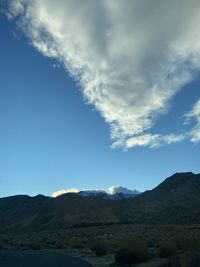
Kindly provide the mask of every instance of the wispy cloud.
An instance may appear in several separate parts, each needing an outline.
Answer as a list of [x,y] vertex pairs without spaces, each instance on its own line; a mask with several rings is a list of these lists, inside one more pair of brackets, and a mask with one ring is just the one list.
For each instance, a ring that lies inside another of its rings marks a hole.
[[148,146],[152,148],[157,148],[167,144],[170,144],[180,142],[184,140],[187,136],[187,134],[177,134],[161,135],[156,134],[156,135],[149,134],[146,134],[142,135],[137,135],[139,136],[129,138],[125,140],[120,140],[116,142],[113,144],[113,148],[121,147],[125,150],[138,146]]
[[[171,0],[165,1],[147,0],[83,0],[70,0],[66,1],[60,0],[55,1],[51,0],[11,0],[7,11],[9,18],[16,19],[18,25],[30,39],[32,43],[44,56],[53,57],[63,64],[68,72],[79,82],[82,88],[84,97],[88,103],[93,104],[110,127],[113,143],[112,147],[122,147],[126,149],[137,146],[147,146],[154,147],[183,140],[185,136],[178,134],[171,134],[164,136],[157,134],[150,134],[150,130],[155,124],[159,116],[168,112],[168,105],[171,98],[187,83],[193,79],[193,72],[200,69],[200,2],[196,0]],[[194,136],[192,142],[198,138]]]
[[190,120],[195,120],[196,125],[193,128],[190,132],[189,134],[190,138],[191,141],[195,143],[200,142],[200,100],[198,100],[195,104],[190,112],[185,115],[186,117],[186,123],[190,123],[192,121]]

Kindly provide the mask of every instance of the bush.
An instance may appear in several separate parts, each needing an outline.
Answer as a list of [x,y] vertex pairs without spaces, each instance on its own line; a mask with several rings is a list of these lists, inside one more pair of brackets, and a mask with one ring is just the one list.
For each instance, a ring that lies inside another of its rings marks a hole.
[[129,242],[125,244],[122,244],[118,251],[116,252],[115,259],[117,263],[126,264],[137,263],[141,262],[145,262],[148,258],[148,248],[145,242],[139,241],[135,242]]
[[181,266],[184,267],[199,267],[200,265],[200,252],[196,252],[195,251],[191,252],[187,252],[182,255],[181,260]]
[[80,241],[74,241],[73,243],[72,241],[71,248],[76,249],[80,249],[84,248],[84,244]]
[[97,256],[102,256],[106,255],[109,249],[109,242],[106,240],[102,239],[97,241],[96,241],[91,248],[92,252],[93,250]]
[[200,250],[200,240],[194,237],[187,237],[186,235],[186,237],[178,239],[176,242],[179,249],[186,251]]
[[178,255],[174,255],[170,257],[169,261],[168,261],[164,264],[158,267],[184,267],[181,265],[180,258]]
[[164,242],[160,243],[157,251],[159,257],[163,258],[167,258],[175,254],[176,254],[177,250],[177,247],[175,243],[173,242],[171,242],[167,241],[169,242]]
[[95,253],[97,256],[102,256],[106,255],[107,251],[107,249],[103,246],[99,244],[97,244],[93,246],[92,249]]
[[30,245],[30,249],[35,250],[40,250],[41,248],[40,244],[33,243]]

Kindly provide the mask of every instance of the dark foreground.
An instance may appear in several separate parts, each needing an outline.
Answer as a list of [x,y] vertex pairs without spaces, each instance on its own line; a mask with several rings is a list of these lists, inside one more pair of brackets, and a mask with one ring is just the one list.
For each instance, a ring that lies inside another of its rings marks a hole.
[[64,255],[65,254],[58,253],[54,253],[42,251],[41,252],[25,251],[27,252],[19,251],[14,251],[10,252],[6,251],[1,251],[0,254],[0,266],[3,267],[36,267],[34,266],[41,267],[93,267],[90,264],[83,261],[79,259]]
[[[141,225],[127,224],[125,225],[108,225],[87,227],[59,229],[44,231],[30,231],[26,232],[18,231],[0,231],[0,261],[0,267],[34,267],[63,266],[67,267],[80,266],[108,267],[121,266],[166,267],[200,267],[200,225]],[[5,251],[15,251],[15,255],[11,254],[5,254]],[[75,257],[83,259],[83,261],[73,258]],[[92,264],[87,264],[84,260]]]

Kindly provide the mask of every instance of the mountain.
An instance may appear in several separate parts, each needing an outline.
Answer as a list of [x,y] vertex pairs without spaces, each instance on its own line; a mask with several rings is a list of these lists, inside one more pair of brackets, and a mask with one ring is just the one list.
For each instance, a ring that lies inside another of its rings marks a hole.
[[75,188],[65,189],[60,190],[53,193],[52,195],[53,197],[57,197],[64,194],[69,193],[75,193],[84,197],[100,197],[108,199],[115,199],[130,198],[134,197],[139,194],[140,194],[140,192],[136,190],[127,189],[126,187],[120,187],[122,186],[116,187],[117,186],[113,186],[109,188],[108,188],[107,192],[106,190],[81,190],[81,191]]
[[142,214],[144,218],[133,216],[132,220],[143,222],[162,223],[200,223],[200,174],[194,174],[190,172],[185,173],[177,173],[166,179],[160,184],[152,190],[144,192],[144,193],[138,196],[133,206],[135,211],[139,214],[141,213],[140,208],[143,209]]
[[105,224],[127,223],[146,224],[196,224],[200,223],[200,174],[189,173],[177,173],[168,178],[153,189],[137,195],[133,198],[120,197],[119,193],[115,199],[106,197],[105,193],[94,194],[90,192],[83,196],[82,193],[69,193],[53,198],[40,195],[33,197],[22,195],[0,198],[0,229],[6,230],[15,229],[53,229],[58,228],[84,225]]
[[106,199],[108,195],[106,191],[100,190],[82,190],[84,191],[79,191],[77,194],[83,197],[97,197],[104,198]]
[[76,194],[83,196],[84,197],[98,197],[106,199],[116,199],[114,200],[123,199],[132,198],[140,194],[140,192],[136,190],[132,190],[122,187],[112,187],[111,186],[110,191],[107,192],[103,190],[88,190],[80,191]]

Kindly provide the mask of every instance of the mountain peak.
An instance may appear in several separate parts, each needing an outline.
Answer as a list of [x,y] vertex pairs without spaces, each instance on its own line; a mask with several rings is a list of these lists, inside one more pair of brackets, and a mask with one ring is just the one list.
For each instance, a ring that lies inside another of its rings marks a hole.
[[139,194],[140,194],[140,192],[136,190],[132,190],[125,187],[119,186],[112,186],[105,190],[101,190],[103,189],[96,190],[92,189],[92,190],[89,189],[79,190],[75,188],[69,189],[60,190],[53,193],[52,196],[55,197],[65,194],[74,193],[85,197],[88,196],[94,196],[108,198],[114,198],[114,195],[117,199],[117,195],[121,194],[120,195],[121,199],[123,195],[124,197],[128,198],[129,197],[133,197]]
[[192,176],[196,175],[192,172],[176,172],[178,173],[174,173],[171,177],[178,177],[188,176]]
[[181,173],[176,173],[169,177],[164,180],[159,186],[163,185],[167,183],[172,184],[172,183],[178,185],[178,184],[180,185],[191,179],[193,179],[199,176],[198,174],[195,174],[191,172],[179,172]]

